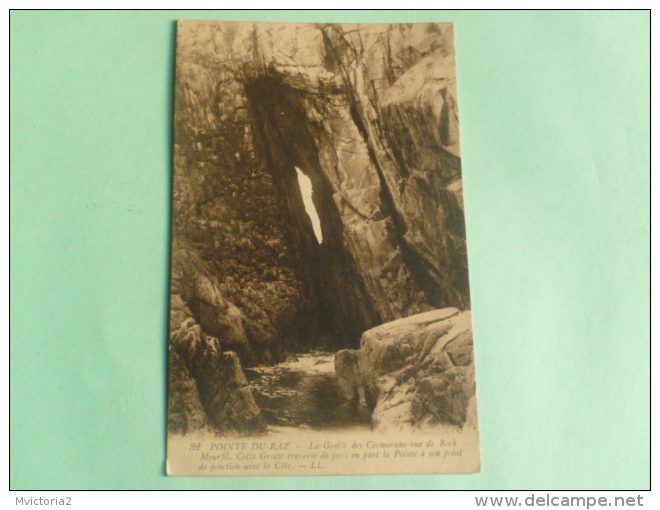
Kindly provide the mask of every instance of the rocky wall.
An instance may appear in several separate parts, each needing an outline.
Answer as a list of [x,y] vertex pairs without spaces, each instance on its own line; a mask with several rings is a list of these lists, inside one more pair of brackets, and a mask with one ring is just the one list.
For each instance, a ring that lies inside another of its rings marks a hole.
[[[189,313],[210,353],[217,340],[219,351],[239,354],[226,373],[234,371],[236,388],[242,388],[237,362],[249,365],[281,361],[287,354],[315,347],[334,349],[357,347],[363,332],[380,324],[439,308],[469,309],[454,52],[451,24],[381,25],[266,24],[181,21],[178,28],[173,229],[173,293]],[[296,167],[312,180],[314,203],[323,229],[323,243],[317,243],[296,182]],[[208,411],[215,398],[202,392],[206,370],[196,370],[184,351],[176,351],[197,383],[202,403]],[[251,410],[240,419],[254,424]]]

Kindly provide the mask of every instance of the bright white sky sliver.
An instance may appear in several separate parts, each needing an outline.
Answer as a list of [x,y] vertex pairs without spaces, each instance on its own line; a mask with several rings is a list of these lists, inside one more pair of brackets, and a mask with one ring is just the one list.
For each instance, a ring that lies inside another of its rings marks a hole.
[[319,244],[321,244],[323,239],[321,226],[319,217],[312,200],[312,185],[311,181],[301,170],[296,167],[298,182],[306,211],[311,221],[315,235]]

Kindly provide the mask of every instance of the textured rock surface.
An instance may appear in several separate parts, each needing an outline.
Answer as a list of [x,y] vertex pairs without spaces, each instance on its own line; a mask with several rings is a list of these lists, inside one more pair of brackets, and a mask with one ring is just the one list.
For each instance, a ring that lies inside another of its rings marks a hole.
[[186,433],[202,429],[212,430],[218,432],[238,431],[247,433],[263,430],[266,426],[256,405],[236,353],[231,351],[223,352],[219,340],[206,334],[197,322],[179,295],[172,295],[170,355],[168,418],[169,430],[174,433]]
[[173,433],[184,434],[200,430],[210,430],[210,425],[205,411],[201,402],[196,382],[190,373],[184,360],[176,352],[170,351],[169,356],[169,381],[168,404],[168,430]]
[[338,380],[338,384],[340,392],[343,398],[350,402],[356,403],[359,408],[367,408],[366,390],[359,367],[359,351],[355,350],[344,349],[336,353],[335,358],[335,374]]
[[361,342],[361,347],[356,356],[359,364],[359,376],[336,373],[345,386],[349,386],[357,381],[364,384],[370,401],[375,402],[371,422],[376,429],[397,429],[405,427],[444,424],[462,426],[466,423],[475,392],[471,313],[453,308],[447,308],[416,315],[381,325],[364,333]]
[[[236,352],[245,366],[283,361],[289,353],[316,347],[336,349],[357,347],[362,333],[382,323],[440,308],[469,309],[454,52],[451,24],[386,25],[266,24],[180,21],[178,30],[172,283],[172,346],[183,340],[177,334],[183,323],[201,339],[203,354],[196,358],[179,351],[198,387],[200,399],[216,426],[233,413],[220,405],[220,397],[232,400],[234,408],[244,399],[248,410],[238,421],[258,423],[236,367],[239,362],[224,356],[223,350]],[[312,181],[314,204],[320,219],[324,242],[318,244],[297,183],[297,167]],[[204,385],[215,369],[235,389],[231,395]],[[217,365],[201,361],[206,359],[225,360]],[[464,352],[455,351],[459,366]]]
[[[383,322],[445,306],[469,307],[464,226],[463,222],[452,25],[318,25],[201,23],[186,20],[179,23],[175,197],[174,236],[194,247],[216,275],[223,298],[237,306],[243,314],[247,337],[264,361],[281,360],[282,353],[310,343],[329,347],[356,346],[361,332]],[[324,241],[317,243],[297,185],[295,166],[312,179],[314,202],[320,217]]]

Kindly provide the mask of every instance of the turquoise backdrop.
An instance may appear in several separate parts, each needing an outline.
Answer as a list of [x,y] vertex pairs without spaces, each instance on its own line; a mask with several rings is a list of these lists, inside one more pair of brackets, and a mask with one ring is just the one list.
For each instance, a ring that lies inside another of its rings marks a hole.
[[[11,487],[15,489],[428,488],[451,489],[644,489],[650,486],[650,20],[649,12],[420,12],[274,11],[40,12],[12,11],[10,28],[11,352],[10,397]],[[165,474],[165,395],[174,32],[177,18],[327,22],[408,22],[453,21],[456,25],[462,146],[482,441],[482,473],[473,475],[245,478],[167,478]]]

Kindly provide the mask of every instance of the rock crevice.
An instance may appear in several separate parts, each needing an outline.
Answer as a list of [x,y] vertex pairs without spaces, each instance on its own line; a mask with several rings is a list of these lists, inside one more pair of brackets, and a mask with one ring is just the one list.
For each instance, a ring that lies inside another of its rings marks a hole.
[[[184,381],[189,375],[196,383],[200,404],[214,423],[259,428],[258,412],[248,399],[249,389],[242,383],[240,365],[271,364],[285,359],[287,354],[315,348],[337,349],[358,347],[364,332],[384,323],[441,308],[470,308],[462,192],[452,24],[379,25],[276,24],[181,21],[178,28],[174,193],[172,315],[177,317],[171,340],[181,389],[194,401],[193,387]],[[312,200],[320,218],[323,242],[317,241],[297,183],[296,167],[312,181]],[[444,353],[458,379],[465,376],[461,349]],[[375,403],[375,379],[368,375],[365,395],[355,394],[363,407]],[[212,385],[202,378],[217,377]]]

